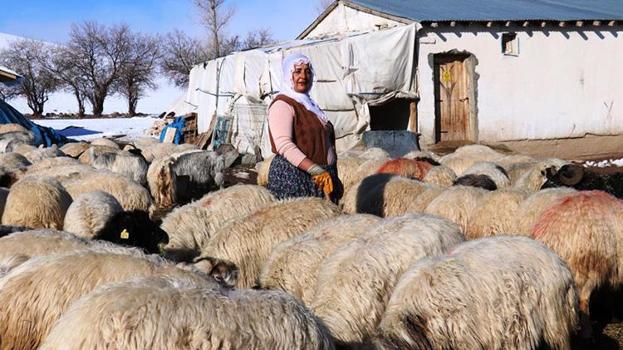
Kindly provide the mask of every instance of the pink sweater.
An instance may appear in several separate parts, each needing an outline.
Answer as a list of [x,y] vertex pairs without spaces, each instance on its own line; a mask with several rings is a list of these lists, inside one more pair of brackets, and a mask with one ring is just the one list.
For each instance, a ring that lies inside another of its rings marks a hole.
[[[294,108],[284,101],[275,101],[269,109],[268,118],[269,128],[278,153],[292,164],[298,167],[301,162],[307,157],[292,141],[294,117],[295,113]],[[327,148],[328,152],[327,157],[327,164],[331,165],[335,163],[336,155],[330,140],[326,138],[328,143]]]

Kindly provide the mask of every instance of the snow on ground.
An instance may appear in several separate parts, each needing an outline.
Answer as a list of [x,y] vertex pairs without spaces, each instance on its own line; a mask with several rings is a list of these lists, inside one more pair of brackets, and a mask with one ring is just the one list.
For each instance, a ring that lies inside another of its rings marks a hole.
[[61,130],[71,126],[86,129],[82,136],[67,136],[73,139],[80,140],[89,140],[106,136],[125,135],[132,139],[145,136],[144,131],[152,126],[159,118],[149,117],[116,118],[80,119],[44,119],[32,120],[37,124],[43,126],[50,127],[57,130]]
[[607,159],[609,160],[597,161],[588,161],[584,163],[586,166],[595,167],[605,167],[614,166],[623,167],[623,159]]

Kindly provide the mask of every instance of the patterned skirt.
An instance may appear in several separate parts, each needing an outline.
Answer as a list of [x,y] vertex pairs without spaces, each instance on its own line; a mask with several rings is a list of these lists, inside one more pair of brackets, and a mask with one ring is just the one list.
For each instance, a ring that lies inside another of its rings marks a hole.
[[[270,166],[269,171],[267,188],[279,199],[299,197],[316,197],[325,198],[322,190],[317,187],[312,180],[311,176],[306,172],[293,165],[280,155],[276,155],[273,160]],[[334,186],[334,190],[331,196],[332,202],[336,203],[343,196],[343,185],[339,179],[336,165],[324,167],[331,176]]]

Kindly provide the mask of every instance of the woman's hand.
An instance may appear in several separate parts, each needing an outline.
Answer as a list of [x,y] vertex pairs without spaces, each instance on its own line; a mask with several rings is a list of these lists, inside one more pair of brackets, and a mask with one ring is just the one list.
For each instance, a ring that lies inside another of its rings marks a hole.
[[322,190],[326,198],[329,198],[334,189],[333,181],[328,171],[316,164],[312,164],[306,171],[312,176],[312,180],[319,189]]

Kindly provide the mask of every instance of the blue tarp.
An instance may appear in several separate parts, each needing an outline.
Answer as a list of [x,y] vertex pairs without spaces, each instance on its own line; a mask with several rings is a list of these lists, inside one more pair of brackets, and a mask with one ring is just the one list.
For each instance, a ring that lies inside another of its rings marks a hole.
[[38,125],[24,117],[21,113],[5,102],[0,99],[0,124],[7,124],[11,123],[18,124],[31,131],[34,135],[34,140],[35,146],[43,145],[47,148],[53,144],[60,146],[66,143],[72,141],[59,134],[53,129]]
[[185,120],[183,116],[178,116],[180,117],[175,117],[174,121],[170,124],[163,128],[159,139],[161,143],[163,142],[167,131],[170,128],[176,128],[175,137],[174,135],[173,143],[176,144],[180,144],[184,142],[183,135],[183,129],[185,125]]

